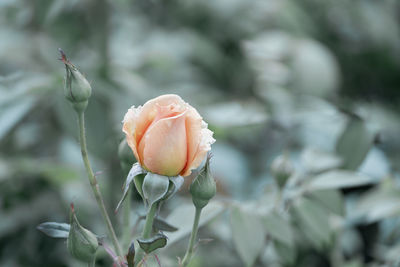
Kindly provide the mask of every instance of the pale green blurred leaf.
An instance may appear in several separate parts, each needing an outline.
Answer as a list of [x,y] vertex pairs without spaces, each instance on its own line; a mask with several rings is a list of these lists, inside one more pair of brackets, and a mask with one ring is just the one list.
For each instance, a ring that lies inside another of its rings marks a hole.
[[252,125],[265,123],[268,119],[268,115],[262,105],[254,101],[250,102],[228,102],[211,105],[204,109],[203,112],[204,116],[210,124],[215,125],[219,127],[239,127]]
[[344,163],[343,168],[352,170],[356,170],[364,160],[369,151],[372,146],[375,135],[372,131],[368,129],[365,123],[362,119],[356,118],[351,118],[342,134],[337,141],[336,148],[336,153],[342,157]]
[[279,241],[275,241],[273,242],[275,251],[279,257],[280,258],[280,262],[284,265],[291,265],[295,264],[297,253],[296,248],[295,246],[286,244]]
[[309,198],[320,202],[321,205],[325,207],[330,211],[336,214],[343,216],[344,214],[344,203],[342,195],[338,190],[319,190],[321,191],[316,191],[310,192],[310,194]]
[[303,151],[301,155],[301,159],[307,171],[313,173],[318,173],[324,171],[330,170],[331,169],[338,168],[342,163],[342,159],[339,157],[337,155],[313,148],[308,148]]
[[239,207],[233,207],[231,211],[231,220],[233,240],[235,247],[241,258],[246,266],[253,266],[256,259],[264,246],[265,242],[265,234],[264,227],[261,221],[261,218],[254,214],[243,210]]
[[154,218],[153,227],[157,230],[169,232],[174,232],[178,230],[178,228],[170,224],[165,220],[159,217],[156,217]]
[[317,249],[321,250],[324,248],[328,247],[331,242],[331,233],[329,221],[329,212],[320,205],[314,201],[304,198],[302,198],[297,202],[293,208],[293,213],[298,222],[298,226],[303,233],[306,237]]
[[371,223],[379,221],[383,219],[391,217],[400,215],[400,193],[393,182],[390,179],[383,181],[380,187],[372,189],[361,196],[353,210],[350,214],[352,218],[360,218],[367,223]]
[[265,216],[263,216],[263,223],[267,233],[273,237],[271,238],[273,238],[285,244],[285,245],[290,247],[294,245],[293,242],[294,241],[293,236],[292,227],[291,229],[290,221],[277,212],[276,211],[272,211]]
[[356,172],[344,170],[332,170],[313,177],[310,181],[306,186],[308,190],[321,190],[343,188],[348,188],[367,185],[372,184],[379,182],[377,180],[367,176],[361,174]]
[[0,140],[18,123],[28,114],[33,107],[36,101],[35,97],[29,96],[31,97],[25,97],[21,99],[17,102],[12,105],[9,105],[5,107],[0,107]]

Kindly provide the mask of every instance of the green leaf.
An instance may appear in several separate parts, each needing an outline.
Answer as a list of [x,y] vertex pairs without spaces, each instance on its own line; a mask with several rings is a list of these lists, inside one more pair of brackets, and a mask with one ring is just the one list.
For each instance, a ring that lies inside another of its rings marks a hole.
[[153,227],[154,228],[157,230],[170,232],[174,232],[178,230],[179,229],[175,227],[167,222],[163,219],[159,217],[155,217],[157,218],[154,218]]
[[315,200],[325,207],[330,211],[336,214],[343,216],[344,214],[344,203],[343,198],[341,194],[338,190],[319,190],[321,191],[316,191],[310,192],[309,198]]
[[365,266],[364,262],[360,259],[354,259],[352,260],[351,260],[344,262],[342,266],[345,267],[361,267]]
[[336,144],[336,152],[343,160],[343,169],[356,170],[364,160],[368,152],[372,146],[375,134],[367,128],[364,121],[360,118],[352,117],[347,126],[338,140]]
[[284,266],[291,266],[295,265],[296,258],[297,254],[296,251],[296,247],[292,245],[289,245],[289,246],[285,243],[275,240],[274,243],[274,247],[276,252]]
[[148,239],[139,239],[137,240],[141,248],[148,254],[155,250],[163,247],[166,246],[167,242],[167,238],[164,234],[160,233],[159,233],[154,236]]
[[308,148],[302,152],[301,157],[303,164],[309,173],[320,173],[320,172],[340,167],[343,161],[340,157],[334,154],[312,148]]
[[64,223],[49,222],[45,222],[37,226],[37,229],[49,236],[55,238],[68,238],[69,233],[70,229],[70,224]]
[[241,259],[242,259],[246,266],[252,266],[258,256],[261,252],[265,242],[265,236],[264,227],[259,217],[253,213],[247,212],[238,207],[233,207],[231,211],[231,221],[233,240],[236,249]]
[[395,182],[391,179],[387,179],[377,188],[370,190],[361,196],[355,205],[354,210],[350,211],[351,218],[355,219],[359,219],[361,218],[363,222],[371,223],[375,222],[391,217],[400,215],[400,195],[396,187]]
[[260,103],[255,101],[240,102],[234,101],[236,102],[226,102],[213,105],[204,110],[204,115],[207,119],[210,124],[217,125],[224,128],[235,127],[241,127],[253,125],[262,124],[266,122],[269,118],[264,108]]
[[340,170],[333,170],[316,176],[308,183],[307,188],[309,190],[321,190],[343,188],[347,188],[360,186],[370,184],[377,183],[378,181],[372,178],[352,171]]
[[329,222],[329,213],[321,206],[317,203],[313,201],[306,198],[302,198],[299,202],[297,202],[293,208],[293,214],[296,221],[296,225],[298,225],[300,229],[309,241],[313,244],[315,248],[321,250],[327,247],[331,242],[331,232]]
[[281,242],[290,247],[293,245],[293,235],[292,228],[289,221],[284,217],[277,212],[276,211],[272,211],[266,215],[263,219],[264,226],[267,232],[272,238]]
[[1,107],[0,110],[1,115],[0,120],[0,140],[18,123],[26,116],[33,107],[36,102],[36,98],[30,96],[21,99],[17,102],[11,105],[5,107]]
[[120,206],[126,197],[131,184],[134,180],[135,177],[140,174],[144,173],[144,171],[140,165],[139,163],[134,163],[132,167],[127,176],[125,183],[123,187],[123,195],[117,206],[115,210],[115,212],[117,212]]
[[156,202],[164,197],[168,190],[169,185],[169,181],[168,177],[152,173],[147,173],[147,174],[144,179],[142,188],[144,197],[148,203],[150,208],[155,202]]

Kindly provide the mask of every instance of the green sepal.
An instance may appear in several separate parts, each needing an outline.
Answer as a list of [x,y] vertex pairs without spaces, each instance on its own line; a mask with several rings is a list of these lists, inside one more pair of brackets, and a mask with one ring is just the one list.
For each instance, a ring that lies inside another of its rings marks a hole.
[[143,183],[142,187],[143,193],[144,198],[149,208],[155,203],[162,199],[166,194],[168,192],[169,184],[170,182],[168,177],[152,173],[149,172],[145,177]]

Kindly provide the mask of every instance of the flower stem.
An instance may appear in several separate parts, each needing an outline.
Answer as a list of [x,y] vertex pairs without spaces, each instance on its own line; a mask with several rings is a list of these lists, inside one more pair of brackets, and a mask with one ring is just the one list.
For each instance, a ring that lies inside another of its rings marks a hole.
[[193,253],[193,249],[197,234],[198,230],[199,221],[202,209],[200,208],[196,208],[193,226],[189,244],[188,248],[182,262],[182,266],[184,267],[188,265],[189,264]]
[[90,164],[88,157],[87,147],[86,142],[85,132],[84,111],[80,112],[77,112],[78,116],[79,132],[79,137],[82,157],[87,173],[92,190],[104,220],[109,232],[110,237],[112,241],[117,254],[122,260],[123,254],[117,238],[113,227],[110,219],[107,213],[103,199],[97,181]]
[[152,228],[154,219],[157,209],[158,206],[157,203],[153,203],[148,213],[147,214],[145,223],[142,235],[142,238],[146,239],[150,237],[151,235]]
[[[145,239],[150,238],[151,236],[152,229],[154,218],[157,210],[158,204],[159,203],[153,203],[148,212],[146,216],[146,219],[142,234],[142,238]],[[141,266],[143,264],[144,252],[140,247],[137,254],[137,260],[134,260],[137,262],[137,266]]]

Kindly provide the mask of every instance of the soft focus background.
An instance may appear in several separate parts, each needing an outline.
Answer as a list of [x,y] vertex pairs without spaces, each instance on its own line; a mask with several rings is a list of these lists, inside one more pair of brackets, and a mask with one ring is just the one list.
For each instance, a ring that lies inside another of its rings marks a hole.
[[[74,201],[81,224],[102,237],[106,232],[89,186],[80,156],[75,113],[62,95],[64,70],[57,50],[60,46],[92,83],[93,93],[86,115],[90,156],[114,223],[121,230],[121,214],[113,215],[125,177],[121,169],[117,151],[122,138],[121,121],[127,109],[161,94],[176,93],[199,110],[218,140],[213,146],[212,169],[218,184],[218,194],[205,211],[199,237],[209,241],[199,243],[192,267],[209,266],[396,266],[400,259],[400,186],[399,182],[400,138],[400,2],[395,0],[325,0],[221,0],[171,1],[149,0],[0,0],[0,266],[86,266],[69,256],[64,240],[49,238],[35,228],[44,221],[68,222],[69,203]],[[192,221],[193,208],[187,189],[188,182],[178,195],[163,207],[162,217],[180,229],[169,235],[169,245],[157,253],[163,266],[177,266],[177,257],[183,257]],[[295,171],[283,193],[288,209],[283,214],[275,211],[277,191],[270,169],[271,161],[283,152],[290,157]],[[137,196],[132,199],[132,222],[145,213]],[[111,266],[109,258],[100,251],[97,266]]]

